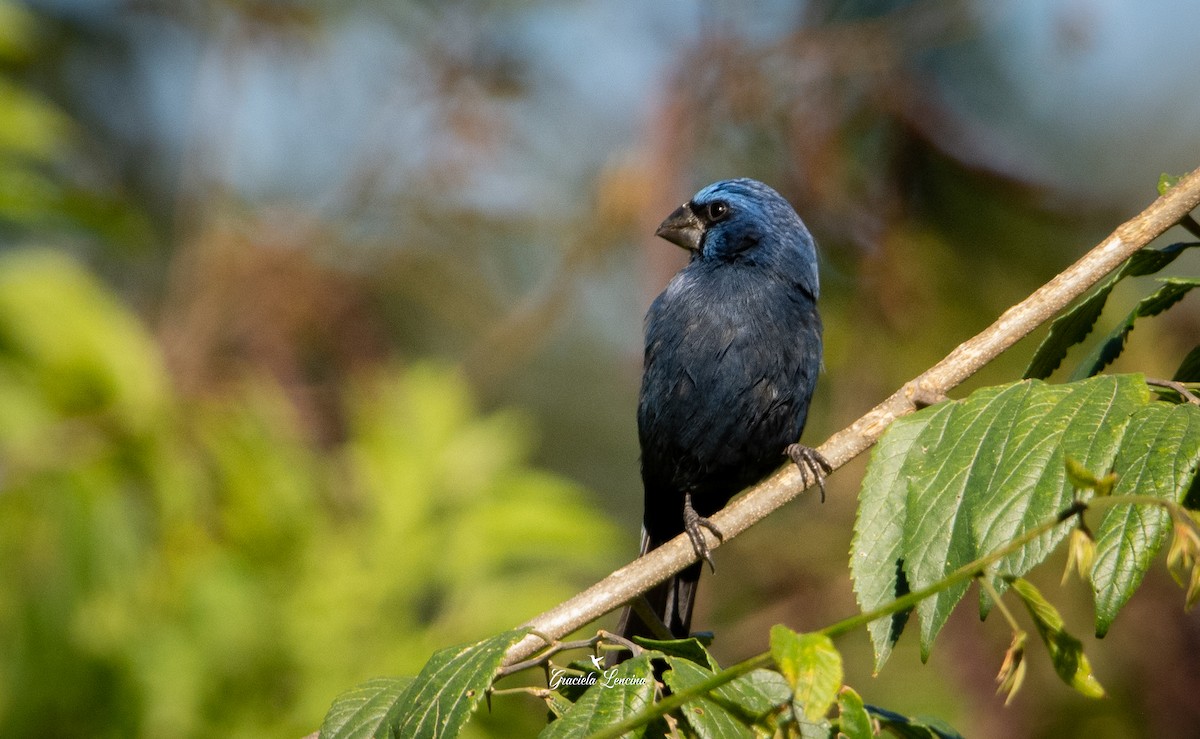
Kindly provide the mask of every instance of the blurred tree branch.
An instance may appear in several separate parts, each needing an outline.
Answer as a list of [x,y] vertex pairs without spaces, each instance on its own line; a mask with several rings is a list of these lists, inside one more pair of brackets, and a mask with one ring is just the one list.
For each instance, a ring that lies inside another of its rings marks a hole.
[[[849,426],[831,437],[818,449],[836,470],[872,446],[894,420],[938,399],[1058,313],[1133,254],[1179,222],[1200,204],[1200,168],[1190,173],[1138,215],[1122,225],[1078,261],[1003,314],[991,326],[959,346],[937,364],[909,382]],[[697,560],[688,538],[682,535],[614,572],[583,592],[525,623],[535,631],[510,649],[504,662],[508,665],[526,658],[546,644],[546,639],[557,640],[618,607]],[[713,518],[727,542],[806,490],[796,466],[788,464],[738,498]],[[717,547],[722,543],[709,535],[709,547]]]

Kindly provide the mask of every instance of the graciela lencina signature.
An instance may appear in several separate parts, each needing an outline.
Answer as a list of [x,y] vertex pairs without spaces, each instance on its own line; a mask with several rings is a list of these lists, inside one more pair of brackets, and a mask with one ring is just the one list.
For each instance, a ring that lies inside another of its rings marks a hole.
[[549,688],[553,690],[561,686],[581,686],[590,687],[594,685],[599,685],[606,688],[629,685],[646,685],[649,680],[649,676],[617,676],[618,668],[614,667],[605,671],[598,657],[592,656],[592,663],[599,672],[590,672],[583,674],[566,674],[567,670],[563,668],[555,668],[551,673]]

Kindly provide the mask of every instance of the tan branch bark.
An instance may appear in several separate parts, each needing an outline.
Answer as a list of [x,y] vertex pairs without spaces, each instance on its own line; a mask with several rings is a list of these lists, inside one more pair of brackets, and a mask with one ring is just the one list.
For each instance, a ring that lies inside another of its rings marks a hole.
[[[994,324],[959,346],[937,364],[908,383],[848,427],[833,435],[818,449],[836,469],[871,447],[893,420],[916,409],[915,400],[934,399],[945,395],[1013,344],[1056,315],[1136,251],[1152,241],[1200,205],[1200,169],[1196,170],[1056,277],[1021,302],[1004,312]],[[526,625],[545,638],[559,639],[620,606],[695,561],[694,551],[686,536],[682,535],[618,570],[574,597],[529,621]],[[767,479],[753,487],[712,518],[728,541],[800,494],[805,488],[795,465],[787,464]],[[506,665],[526,658],[545,645],[543,638],[532,634],[513,646],[506,656]],[[721,544],[706,532],[712,548]]]

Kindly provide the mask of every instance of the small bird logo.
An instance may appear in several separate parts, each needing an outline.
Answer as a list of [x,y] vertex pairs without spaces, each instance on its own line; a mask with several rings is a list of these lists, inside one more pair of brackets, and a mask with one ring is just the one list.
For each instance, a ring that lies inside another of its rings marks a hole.
[[595,667],[597,671],[603,673],[604,671],[604,667],[602,664],[598,655],[592,655],[590,658],[592,663]]

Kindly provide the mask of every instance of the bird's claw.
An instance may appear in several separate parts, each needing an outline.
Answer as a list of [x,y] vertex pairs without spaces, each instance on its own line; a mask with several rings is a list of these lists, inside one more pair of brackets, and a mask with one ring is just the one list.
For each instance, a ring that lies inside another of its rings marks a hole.
[[683,516],[684,520],[684,528],[697,557],[707,562],[711,570],[715,573],[715,567],[708,544],[703,535],[701,528],[707,529],[721,542],[724,538],[722,532],[707,518],[699,515],[692,506],[691,495],[689,492],[685,497]]
[[825,500],[826,494],[824,484],[824,476],[832,472],[833,468],[826,458],[814,449],[794,442],[784,450],[787,455],[799,469],[805,487],[810,486],[814,480],[819,487],[822,504]]

